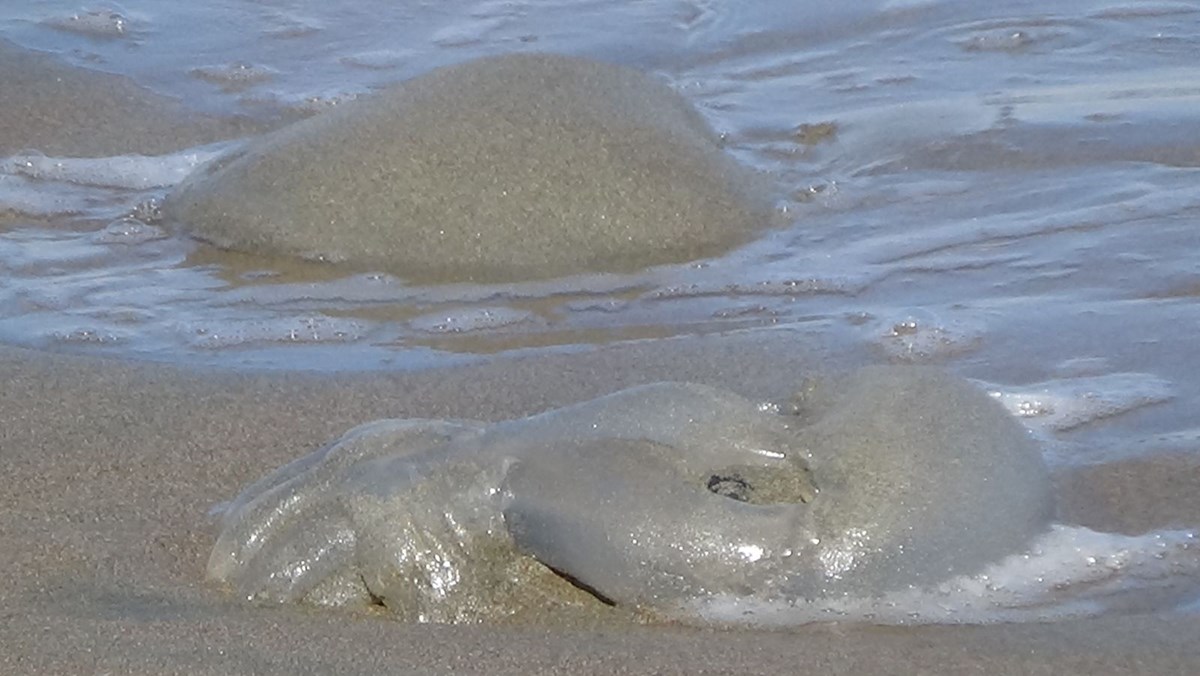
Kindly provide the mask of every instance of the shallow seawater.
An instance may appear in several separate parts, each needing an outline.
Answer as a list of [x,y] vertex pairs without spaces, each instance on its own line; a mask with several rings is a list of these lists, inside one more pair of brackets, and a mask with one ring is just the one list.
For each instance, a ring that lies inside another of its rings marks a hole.
[[[772,176],[780,188],[779,223],[757,241],[720,258],[620,275],[597,275],[524,284],[415,286],[395,276],[224,253],[191,240],[155,219],[154,203],[192,168],[237,141],[157,157],[47,158],[36,147],[0,161],[0,341],[45,349],[237,368],[357,370],[438,366],[500,353],[582,349],[634,340],[794,327],[823,331],[852,348],[866,347],[881,361],[940,364],[981,382],[1039,435],[1059,473],[1092,466],[1113,472],[1163,458],[1200,473],[1200,435],[1193,415],[1200,397],[1200,113],[1200,2],[1071,1],[999,3],[904,0],[867,3],[671,1],[313,2],[309,0],[97,3],[4,1],[0,36],[83,67],[120,73],[201,111],[278,119],[312,114],[377,86],[481,55],[526,50],[566,52],[619,62],[661,74],[698,106],[738,159]],[[1172,539],[1200,522],[1151,513],[1130,535]],[[1055,552],[1093,551],[1105,544],[1062,537]],[[1087,526],[1088,512],[1066,516]]]

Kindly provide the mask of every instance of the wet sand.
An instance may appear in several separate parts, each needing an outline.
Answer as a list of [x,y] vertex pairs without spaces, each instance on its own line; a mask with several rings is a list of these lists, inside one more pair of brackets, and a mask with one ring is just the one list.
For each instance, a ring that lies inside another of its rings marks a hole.
[[[128,363],[0,348],[0,454],[6,478],[0,513],[0,602],[6,619],[0,626],[0,672],[16,674],[87,673],[683,673],[1010,673],[1173,674],[1200,671],[1200,618],[1130,614],[1042,625],[894,628],[831,624],[780,631],[713,630],[582,620],[573,626],[546,626],[533,621],[490,626],[410,625],[380,614],[243,605],[203,579],[203,565],[215,535],[205,511],[261,474],[318,446],[355,423],[385,416],[510,418],[639,383],[665,379],[693,379],[764,398],[784,395],[809,364],[834,361],[814,336],[782,332],[647,342],[576,354],[500,359],[477,365],[416,373],[341,375],[213,373],[164,365]],[[1077,505],[1095,488],[1082,473],[1069,482]],[[1163,507],[1149,497],[1129,508],[1152,512]]]
[[21,49],[6,40],[0,41],[0,138],[0,156],[32,149],[50,156],[98,157],[125,154],[153,155],[264,131],[270,124],[242,117],[228,118],[200,114],[188,110],[178,101],[146,90],[125,77],[71,67],[48,55]]
[[[668,379],[701,381],[762,399],[786,397],[814,363],[830,369],[851,368],[870,359],[854,347],[829,348],[817,332],[775,331],[731,336],[649,341],[572,354],[508,357],[437,371],[348,375],[219,372],[0,348],[0,465],[4,482],[0,497],[0,674],[582,673],[1175,674],[1200,672],[1200,618],[1184,616],[1127,615],[1041,625],[895,628],[832,624],[781,631],[708,630],[671,626],[626,624],[601,618],[555,627],[531,621],[500,625],[446,626],[402,624],[383,614],[351,614],[295,607],[248,607],[202,578],[215,532],[205,512],[263,473],[310,451],[357,423],[382,417],[467,417],[494,420],[520,416],[638,384]],[[129,125],[124,108],[88,107],[107,96],[108,79],[91,74],[41,100],[36,92],[13,95],[11,72],[33,73],[28,82],[52,89],[61,73],[46,73],[41,57],[25,55],[31,61],[0,76],[0,148],[34,147],[66,154],[158,151],[239,133],[237,124],[212,131],[164,103],[163,124],[179,125],[176,131],[148,134],[145,119]],[[1195,460],[1175,456],[1076,472],[1059,480],[1063,509],[1075,520],[1100,529],[1135,531],[1180,518],[1199,492]],[[1171,475],[1170,491],[1138,491],[1148,477]],[[169,136],[162,148],[138,141]],[[7,67],[20,55],[4,54]]]

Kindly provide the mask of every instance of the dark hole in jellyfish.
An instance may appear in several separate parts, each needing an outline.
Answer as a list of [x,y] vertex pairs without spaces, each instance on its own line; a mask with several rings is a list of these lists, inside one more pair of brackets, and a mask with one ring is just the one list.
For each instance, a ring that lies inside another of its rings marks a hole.
[[759,505],[808,503],[816,496],[817,488],[807,467],[792,463],[788,463],[777,467],[739,466],[723,468],[709,474],[703,481],[707,490],[717,495],[740,502]]
[[716,494],[741,502],[749,502],[753,488],[747,480],[738,474],[713,474],[708,478],[707,485],[708,490]]

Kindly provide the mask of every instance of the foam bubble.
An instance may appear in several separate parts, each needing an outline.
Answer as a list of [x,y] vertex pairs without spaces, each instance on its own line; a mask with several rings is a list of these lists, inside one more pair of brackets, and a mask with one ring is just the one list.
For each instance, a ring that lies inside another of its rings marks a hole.
[[191,345],[198,348],[217,349],[259,343],[341,343],[357,341],[365,335],[366,327],[358,321],[320,316],[306,316],[259,320],[237,320],[186,325],[183,329]]
[[1139,373],[1116,373],[1101,376],[1061,379],[1034,384],[1022,389],[1000,390],[989,387],[989,393],[998,400],[1015,415],[1024,419],[1025,423],[1051,431],[1063,431],[1075,428],[1098,419],[1109,417],[1168,400],[1173,397],[1170,383],[1151,374]]
[[982,31],[958,42],[959,46],[965,51],[972,52],[1015,52],[1024,50],[1044,39],[1041,35],[1025,30],[1013,28]]
[[812,276],[740,281],[705,281],[665,286],[655,289],[645,295],[647,299],[658,300],[720,296],[791,296],[828,295],[850,295],[861,291],[868,283],[866,279],[834,276]]
[[587,299],[571,301],[564,304],[563,308],[571,312],[598,312],[607,314],[621,312],[629,307],[629,302],[621,299],[613,298],[607,298],[605,299]]
[[964,321],[944,321],[928,310],[918,309],[883,317],[867,324],[870,342],[891,361],[919,363],[962,354],[978,347],[982,339],[982,329]]
[[415,329],[431,333],[457,333],[508,326],[532,320],[534,316],[531,312],[501,306],[464,309],[457,309],[446,312],[423,315],[410,321],[410,326]]
[[880,624],[977,624],[998,622],[1037,621],[1096,615],[1121,609],[1172,608],[1191,602],[1200,592],[1196,577],[1200,572],[1200,542],[1192,531],[1165,530],[1137,536],[1103,533],[1080,527],[1057,525],[1034,542],[1028,552],[1008,557],[975,575],[957,577],[932,587],[903,590],[872,598],[850,597],[831,599],[763,599],[727,596],[709,598],[698,602],[700,616],[713,623],[767,626],[785,626],[832,620],[867,621]]
[[101,158],[81,158],[49,157],[39,153],[24,153],[0,159],[0,174],[23,177],[37,181],[58,182],[97,187],[129,189],[145,189],[171,187],[179,182],[198,166],[219,154],[219,150],[214,146],[163,156],[150,156],[132,155]]
[[134,217],[125,217],[109,223],[103,230],[93,233],[92,241],[101,244],[135,245],[154,240],[165,238],[167,234],[162,228],[147,224]]
[[92,37],[109,38],[118,38],[129,37],[133,31],[133,22],[122,12],[110,7],[105,7],[86,10],[65,16],[49,18],[44,23],[53,28],[78,33]]
[[194,68],[188,72],[195,77],[206,82],[218,85],[227,90],[236,90],[245,88],[265,82],[273,78],[278,72],[265,66],[240,61],[221,64],[216,64]]
[[57,330],[50,333],[50,337],[59,343],[74,344],[109,345],[127,342],[129,338],[128,334],[94,327],[81,327],[69,330]]

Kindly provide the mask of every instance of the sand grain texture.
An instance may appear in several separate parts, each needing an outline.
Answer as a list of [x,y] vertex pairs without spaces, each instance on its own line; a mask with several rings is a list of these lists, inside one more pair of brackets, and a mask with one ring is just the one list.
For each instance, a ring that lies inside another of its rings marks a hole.
[[[789,632],[718,631],[607,622],[550,627],[533,624],[447,626],[402,624],[382,615],[351,615],[293,607],[248,607],[203,580],[203,568],[215,535],[204,513],[265,472],[312,450],[357,423],[384,417],[507,419],[586,399],[634,385],[668,379],[700,381],[761,398],[785,399],[814,363],[833,369],[860,365],[866,356],[842,345],[833,354],[817,334],[788,331],[729,337],[645,342],[573,355],[547,355],[423,373],[344,375],[235,374],[66,356],[0,346],[0,675],[77,674],[690,674],[1200,674],[1200,620],[1193,616],[1119,616],[1046,625],[900,628],[815,625]],[[180,110],[167,111],[159,129],[133,113],[146,110],[115,85],[94,99],[83,94],[110,87],[105,76],[85,72],[86,90],[71,85],[79,71],[0,44],[0,154],[29,147],[75,156],[159,152],[237,134],[237,125],[196,132]],[[1136,531],[1175,521],[1197,491],[1183,471],[1191,462],[1152,459],[1074,475],[1063,480],[1069,508],[1095,528]],[[1138,487],[1167,478],[1171,489],[1157,494]]]
[[441,68],[269,134],[197,170],[167,198],[166,214],[200,238],[224,248],[334,262],[423,282],[526,280],[585,272],[633,271],[651,265],[710,257],[746,243],[771,224],[771,198],[765,179],[735,162],[691,103],[656,78],[628,68],[573,57],[545,54],[512,54]]
[[664,341],[571,355],[501,360],[482,365],[421,373],[330,376],[294,374],[227,374],[0,349],[0,455],[7,487],[0,500],[0,608],[0,672],[16,674],[99,673],[163,674],[408,673],[794,673],[797,668],[816,673],[1175,674],[1200,670],[1200,622],[1191,617],[1121,616],[1046,625],[901,628],[816,625],[788,632],[717,631],[583,619],[575,626],[524,624],[449,626],[400,624],[384,615],[352,615],[294,607],[261,608],[243,605],[201,579],[213,533],[204,511],[265,471],[310,450],[357,422],[388,416],[506,418],[667,376],[706,382],[761,396],[780,396],[823,351],[819,345],[785,354],[798,336],[779,333],[762,336]]
[[263,131],[269,125],[244,118],[222,118],[188,111],[179,101],[146,90],[125,77],[71,67],[49,55],[23,50],[0,38],[0,156],[33,150],[52,156],[93,157],[132,154],[155,155]]

